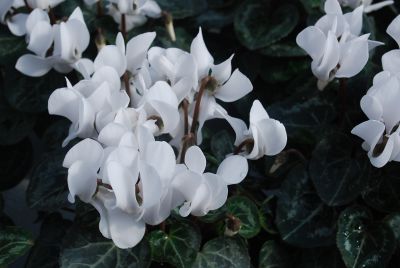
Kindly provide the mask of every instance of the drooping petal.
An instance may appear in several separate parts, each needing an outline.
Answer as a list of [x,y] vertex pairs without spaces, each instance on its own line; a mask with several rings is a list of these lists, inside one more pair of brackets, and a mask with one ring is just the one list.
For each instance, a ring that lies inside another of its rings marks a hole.
[[[400,72],[400,49],[395,49],[397,50],[392,50],[386,53],[382,56],[382,64],[383,70],[387,71],[393,74],[399,74]],[[400,19],[399,22],[400,24]]]
[[373,96],[368,95],[364,95],[366,96],[363,96],[360,102],[361,109],[362,109],[369,119],[374,120],[380,120],[382,117],[383,113],[383,109],[382,105],[379,101],[378,99]]
[[364,140],[369,146],[370,150],[374,148],[377,143],[382,136],[385,130],[385,126],[382,122],[374,120],[369,120],[360,124],[353,128],[351,132],[352,134],[357,136]]
[[92,198],[96,190],[97,186],[97,169],[92,164],[81,161],[77,161],[70,166],[68,170],[68,186],[70,193],[68,198],[70,202],[75,203],[75,196],[77,196],[84,202],[89,202]]
[[18,59],[15,68],[22,73],[29,76],[35,77],[39,77],[44,75],[49,72],[52,67],[52,64],[50,59],[37,56],[30,54],[25,54]]
[[77,94],[71,90],[63,88],[54,91],[50,96],[48,102],[48,108],[49,114],[57,115],[66,117],[68,119],[72,122],[77,121],[79,117],[78,113],[79,105],[79,98]]
[[187,149],[185,156],[185,161],[184,159],[186,166],[192,171],[201,174],[203,173],[206,167],[206,159],[201,149],[197,146],[192,146]]
[[154,167],[142,161],[140,164],[140,173],[141,195],[142,200],[141,208],[145,209],[157,204],[160,200],[162,192],[162,182],[160,178],[161,173],[158,173]]
[[201,28],[200,28],[198,34],[191,44],[190,53],[193,55],[196,62],[197,63],[199,78],[202,78],[206,76],[212,65],[214,61],[213,57],[212,57],[207,48],[204,41]]
[[231,155],[224,159],[219,166],[217,171],[217,175],[221,176],[228,185],[240,183],[246,176],[248,172],[248,164],[247,159],[242,156],[238,155]]
[[81,141],[71,148],[67,153],[65,157],[63,162],[63,166],[67,168],[71,167],[74,163],[78,161],[82,161],[88,164],[88,165],[92,165],[95,172],[99,168],[102,161],[103,155],[103,149],[101,145],[96,141],[88,138]]
[[124,126],[120,124],[111,122],[112,123],[107,124],[100,132],[98,138],[99,142],[108,146],[118,146],[123,135],[128,131],[125,126]]
[[326,0],[324,7],[324,11],[328,14],[342,14],[342,10],[340,5],[338,1],[336,0]]
[[382,1],[368,6],[366,7],[365,8],[364,12],[367,13],[369,13],[380,9],[386,6],[394,4],[394,1],[390,0],[385,0],[387,1]]
[[250,110],[250,123],[254,123],[255,124],[260,121],[269,118],[268,114],[259,100],[254,100],[252,106]]
[[217,65],[213,65],[211,69],[212,70],[211,74],[221,85],[227,81],[231,75],[232,69],[232,59],[234,55],[231,55],[228,59],[221,63]]
[[144,4],[137,10],[140,12],[144,14],[149,17],[154,18],[159,18],[161,15],[161,9],[155,0],[148,0],[144,2]]
[[286,145],[287,141],[287,136],[285,128],[283,124],[276,120],[272,119],[265,119],[257,123],[258,134],[259,136],[259,141],[256,141],[254,146],[257,146],[256,142],[259,142],[259,146],[264,150],[264,155],[275,155],[282,151]]
[[176,159],[175,154],[172,148],[169,144],[165,142],[155,141],[156,142],[151,142],[147,144],[145,152],[144,157],[145,162],[154,168],[159,173],[162,178],[166,178],[170,179],[174,173],[176,164]]
[[378,168],[380,168],[387,164],[390,160],[394,147],[394,145],[393,136],[390,136],[384,148],[384,149],[379,155],[375,156],[371,152],[370,150],[369,154],[370,160],[372,165]]
[[26,30],[27,34],[30,34],[33,30],[38,22],[42,21],[50,23],[50,19],[48,15],[48,13],[41,9],[37,8],[30,13],[26,21]]
[[356,36],[359,36],[361,32],[362,29],[363,17],[364,6],[362,5],[353,10],[353,12],[345,14],[344,16],[347,21],[347,22],[349,25],[349,29],[352,34]]
[[236,69],[232,74],[228,81],[226,83],[216,90],[215,95],[215,97],[225,102],[232,102],[237,100],[243,97],[252,91],[253,87],[251,81],[242,73],[237,69]]

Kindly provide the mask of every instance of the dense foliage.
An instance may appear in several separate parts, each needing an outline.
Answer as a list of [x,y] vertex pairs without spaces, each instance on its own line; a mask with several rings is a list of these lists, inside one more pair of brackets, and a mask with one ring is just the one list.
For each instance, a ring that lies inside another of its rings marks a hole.
[[[0,266],[8,265],[27,253],[26,267],[160,267],[223,267],[400,267],[400,215],[400,163],[392,162],[379,169],[372,166],[361,144],[362,140],[351,134],[351,129],[367,119],[360,108],[360,101],[372,84],[372,79],[381,69],[381,55],[398,46],[386,33],[387,26],[400,13],[400,3],[363,16],[363,32],[371,34],[370,39],[386,43],[371,52],[369,61],[363,71],[353,78],[333,81],[322,91],[318,90],[317,81],[310,69],[311,60],[295,42],[297,34],[324,14],[321,0],[245,0],[156,0],[161,8],[172,15],[176,34],[176,42],[171,41],[162,18],[149,20],[146,24],[128,31],[128,39],[144,32],[154,31],[158,34],[153,44],[163,47],[176,47],[188,50],[200,26],[209,49],[218,63],[235,54],[233,65],[249,77],[254,87],[252,93],[226,107],[232,115],[248,122],[249,111],[255,98],[259,99],[270,115],[284,124],[288,137],[286,149],[275,157],[266,156],[250,163],[248,175],[242,183],[229,187],[229,197],[224,206],[201,217],[183,218],[174,210],[168,220],[158,226],[150,226],[141,242],[131,249],[120,249],[98,231],[99,215],[94,208],[78,200],[74,205],[68,202],[67,170],[61,165],[66,153],[79,139],[74,140],[63,149],[61,144],[67,135],[70,122],[64,118],[48,115],[48,98],[54,90],[65,86],[65,76],[75,85],[82,77],[76,72],[62,74],[53,70],[39,78],[28,77],[15,70],[17,59],[27,53],[24,37],[18,37],[11,34],[6,26],[0,24],[0,125],[1,191],[9,190],[28,177],[29,183],[24,202],[37,213],[37,221],[41,223],[41,230],[37,236],[13,224],[12,220],[3,212],[0,218]],[[94,60],[97,54],[96,39],[103,36],[107,44],[114,44],[119,25],[109,16],[98,14],[96,5],[89,7],[79,0],[67,0],[51,10],[57,18],[68,17],[77,6],[81,8],[91,36],[91,41],[83,56]],[[225,156],[233,151],[232,145],[235,137],[228,125],[215,120],[207,122],[203,130],[203,141],[201,147],[207,159],[207,170],[215,172]]]

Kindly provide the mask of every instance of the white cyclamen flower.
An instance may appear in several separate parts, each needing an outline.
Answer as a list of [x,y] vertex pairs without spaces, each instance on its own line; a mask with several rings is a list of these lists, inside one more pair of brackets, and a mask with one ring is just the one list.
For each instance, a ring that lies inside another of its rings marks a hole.
[[[82,59],[82,53],[88,47],[90,39],[90,35],[83,18],[82,12],[78,6],[74,11],[66,22],[61,22],[60,24],[50,25],[48,15],[44,12],[38,9],[34,10],[30,15],[26,21],[26,31],[28,43],[28,49],[37,54],[36,55],[28,54],[21,56],[16,63],[16,69],[27,75],[36,77],[44,75],[53,68],[59,72],[64,73],[70,72],[73,69],[82,70],[80,69],[90,70],[89,73],[91,73],[93,69],[91,61],[86,59]],[[81,67],[83,64],[84,68]]]
[[248,141],[248,145],[245,146],[243,154],[247,159],[257,160],[265,155],[270,156],[280,153],[286,145],[287,141],[287,134],[284,125],[278,121],[269,117],[267,112],[259,101],[255,99],[250,111],[250,126],[248,130],[244,132],[243,142]]
[[[161,10],[156,1],[152,0],[109,0],[108,11],[109,13],[120,26],[122,22],[122,15],[126,16],[125,17],[125,30],[129,31],[134,28],[142,25],[147,22],[147,17],[154,18],[159,18],[161,15]],[[119,29],[122,29],[121,25]]]
[[352,12],[344,15],[337,0],[327,0],[325,3],[325,10],[327,14],[318,21],[315,26],[310,26],[305,29],[297,36],[296,41],[298,45],[308,53],[313,60],[311,66],[312,72],[319,80],[319,89],[323,89],[329,82],[335,78],[347,78],[355,76],[363,69],[367,62],[369,57],[369,50],[382,43],[380,43],[368,40],[370,33],[360,36],[362,25],[362,14],[363,6],[359,7]]
[[393,0],[389,0],[383,1],[373,4],[373,0],[339,0],[340,4],[345,7],[347,6],[352,8],[354,9],[362,5],[363,5],[365,14],[366,13],[369,13],[380,9],[386,6],[394,4],[394,2]]
[[192,146],[187,151],[185,155],[185,163],[187,170],[180,172],[175,178],[173,182],[174,188],[181,193],[186,201],[180,208],[179,212],[184,218],[190,214],[197,216],[204,216],[211,210],[219,209],[226,201],[228,194],[228,185],[240,183],[246,177],[248,170],[248,165],[247,161],[244,157],[236,155],[227,157],[220,165],[216,174],[210,173],[204,173],[206,166],[206,159],[200,148],[196,146]]

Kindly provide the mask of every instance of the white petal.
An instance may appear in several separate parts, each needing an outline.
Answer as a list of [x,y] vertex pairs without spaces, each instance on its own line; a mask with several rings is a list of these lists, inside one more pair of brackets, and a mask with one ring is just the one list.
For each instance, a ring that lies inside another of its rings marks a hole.
[[57,115],[66,117],[68,119],[72,122],[78,121],[79,116],[78,111],[79,113],[79,98],[76,93],[69,89],[62,88],[54,91],[50,96],[48,102],[48,108],[49,114]]
[[108,123],[100,132],[98,138],[99,142],[108,146],[118,146],[119,143],[124,134],[128,131],[125,126],[115,123]]
[[52,27],[49,23],[44,21],[40,21],[33,30],[30,36],[29,43],[27,48],[38,55],[43,57],[45,56],[47,51],[50,47],[53,42],[53,34]]
[[197,64],[198,70],[199,78],[202,78],[206,76],[214,61],[213,57],[212,57],[207,48],[204,41],[201,28],[200,28],[198,34],[191,44],[190,52],[194,57]]
[[153,18],[159,18],[161,15],[161,9],[155,0],[148,0],[144,2],[144,4],[138,10],[147,16]]
[[52,67],[52,63],[51,63],[50,59],[37,56],[29,54],[25,54],[18,59],[15,68],[22,73],[29,76],[35,77],[39,77],[44,75],[49,72]]
[[247,127],[243,120],[237,118],[231,117],[223,107],[218,104],[217,103],[216,108],[215,115],[219,117],[224,118],[230,125],[234,131],[235,133],[235,139],[234,144],[237,145],[242,141],[244,140],[245,134],[247,131]]
[[[265,119],[258,122],[257,126],[259,138],[260,140],[258,141],[255,140],[255,145],[253,146],[262,146],[265,155],[275,155],[282,151],[286,145],[287,141],[287,136],[285,128],[283,124],[276,120],[272,119]],[[257,145],[257,142],[260,144]]]
[[375,147],[379,140],[382,136],[385,130],[385,125],[381,122],[374,120],[368,120],[358,125],[352,129],[351,133],[361,138],[368,144],[370,149],[376,148]]
[[248,78],[242,73],[237,69],[232,73],[232,74],[228,81],[222,86],[216,90],[215,95],[215,97],[225,102],[232,102],[237,100],[243,97],[252,91],[253,87],[252,84]]
[[116,69],[113,68],[109,66],[103,66],[96,70],[92,77],[92,81],[96,82],[96,83],[100,84],[104,82],[107,82],[112,90],[115,91],[119,91],[121,88],[121,80],[116,70]]
[[127,64],[126,58],[124,54],[122,54],[118,47],[113,45],[110,45],[103,47],[98,54],[94,62],[95,69],[96,71],[100,69],[101,67],[105,66],[109,66],[114,68],[117,72],[120,77],[124,74],[125,70],[126,70]]
[[392,154],[394,146],[393,136],[391,136],[387,142],[384,149],[382,153],[375,157],[370,154],[372,153],[369,154],[370,160],[372,165],[378,168],[380,168],[387,164],[390,160],[390,158]]
[[139,171],[138,166],[134,169],[128,169],[124,167],[118,162],[113,161],[108,163],[107,168],[107,172],[109,179],[111,185],[115,194],[116,198],[116,206],[122,210],[128,213],[133,213],[138,212],[139,207],[138,203],[136,199],[136,184],[138,179]]
[[11,33],[12,33],[17,36],[22,36],[26,34],[26,21],[28,17],[28,15],[24,14],[15,14],[17,15],[13,15],[10,19],[7,20],[7,25]]
[[390,0],[386,0],[388,1],[384,1],[374,4],[370,5],[366,7],[365,8],[365,13],[369,13],[380,9],[386,6],[394,4],[394,1]]
[[387,33],[396,41],[399,46],[400,46],[400,15],[399,15],[391,22],[387,29]]
[[221,84],[225,83],[229,78],[231,76],[232,68],[232,59],[234,55],[233,55],[230,57],[225,61],[217,65],[213,65],[211,69],[212,69],[212,76]]
[[325,12],[328,14],[342,14],[342,10],[340,5],[338,1],[336,0],[326,0],[324,7]]
[[224,159],[219,166],[217,171],[217,175],[221,176],[228,185],[240,183],[246,176],[248,172],[248,164],[247,159],[242,156],[238,155],[232,155]]
[[268,114],[259,100],[254,100],[250,111],[250,123],[256,123],[262,120],[267,119],[269,118]]
[[383,108],[379,100],[374,97],[369,95],[364,95],[366,96],[363,96],[360,102],[361,109],[362,109],[369,119],[375,120],[379,120],[382,118],[383,112]]
[[340,54],[340,50],[338,41],[336,37],[332,31],[329,31],[327,40],[323,57],[321,62],[312,61],[312,70],[315,76],[319,79],[325,81],[329,81],[331,71],[336,67],[339,62]]
[[81,161],[77,161],[72,164],[68,170],[68,186],[70,193],[69,197],[69,201],[73,203],[75,202],[75,196],[77,196],[84,202],[89,202],[92,198],[96,190],[97,186],[97,169],[93,167],[90,163],[88,163]]
[[142,189],[141,190],[141,196],[143,200],[141,207],[145,209],[150,207],[160,202],[160,199],[162,191],[162,182],[158,173],[155,168],[151,166],[144,162],[140,162],[140,181]]
[[85,23],[78,20],[71,20],[71,19],[66,23],[66,27],[68,28],[68,31],[71,36],[72,41],[76,49],[81,53],[86,50],[89,44],[90,40],[90,35]]
[[355,39],[348,43],[342,48],[342,52],[340,62],[339,60],[340,67],[336,73],[336,77],[341,78],[347,78],[352,77],[359,73],[364,67],[368,61],[369,55],[368,41],[361,39]]
[[146,57],[148,49],[155,38],[156,36],[155,32],[149,32],[147,33],[141,34],[133,38],[128,42],[127,47],[126,57],[128,63],[127,68],[132,74],[136,74],[138,70],[142,65]]
[[83,161],[89,165],[93,165],[93,169],[97,171],[100,166],[103,156],[103,149],[101,145],[96,141],[88,138],[81,141],[71,148],[67,153],[64,159],[63,166],[67,168],[71,167],[75,162],[79,161]]
[[175,154],[172,148],[168,143],[164,142],[155,141],[147,144],[145,154],[145,158],[146,163],[153,167],[158,173],[163,178],[171,178],[175,170],[176,163],[176,159]]
[[322,56],[324,52],[324,48],[326,43],[326,38],[324,33],[318,28],[314,26],[309,26],[301,32],[300,32],[296,38],[296,42],[301,48],[307,52],[313,60],[319,60]]
[[26,21],[26,30],[29,35],[31,33],[38,22],[42,21],[50,23],[50,19],[48,15],[44,10],[37,8],[30,13]]
[[80,73],[83,77],[85,79],[90,79],[90,76],[93,74],[94,70],[94,62],[88,59],[84,58],[83,59],[79,59],[74,65],[74,69]]
[[382,62],[383,70],[387,71],[393,74],[397,74],[400,73],[400,49],[395,49],[397,50],[392,50],[386,53],[382,56]]
[[362,28],[363,16],[364,7],[365,6],[361,5],[350,13],[345,14],[345,16],[344,16],[348,23],[350,27],[350,32],[354,35],[359,36],[361,32]]
[[201,174],[203,173],[206,167],[206,159],[201,149],[197,146],[192,146],[187,149],[185,156],[185,161],[184,159],[186,166],[192,171]]

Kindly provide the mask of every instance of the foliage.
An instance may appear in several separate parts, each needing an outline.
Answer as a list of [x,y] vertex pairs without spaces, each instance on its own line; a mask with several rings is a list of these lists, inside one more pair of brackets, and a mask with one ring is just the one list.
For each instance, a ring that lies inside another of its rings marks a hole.
[[[36,239],[28,232],[6,220],[7,216],[2,213],[0,233],[0,266],[8,265],[29,251],[26,267],[157,267],[162,264],[166,267],[264,267],[396,267],[400,254],[400,169],[398,163],[392,163],[381,169],[372,168],[357,139],[351,136],[350,129],[365,118],[359,107],[360,98],[372,84],[372,78],[379,70],[381,54],[395,45],[390,40],[385,48],[378,48],[364,71],[347,83],[348,87],[344,101],[338,97],[339,82],[334,81],[323,91],[319,91],[309,66],[310,60],[294,41],[299,30],[313,22],[322,14],[320,0],[283,1],[263,0],[156,0],[161,7],[173,15],[177,41],[171,41],[164,27],[163,19],[151,19],[148,23],[129,32],[128,37],[147,31],[157,31],[156,45],[189,48],[190,42],[202,25],[205,40],[218,63],[235,53],[234,67],[238,67],[251,79],[254,86],[253,96],[260,99],[271,117],[281,121],[285,126],[289,137],[286,151],[275,157],[266,157],[250,165],[249,174],[242,184],[229,189],[229,198],[225,206],[202,217],[182,218],[177,214],[161,225],[151,227],[142,242],[132,249],[121,250],[98,232],[98,212],[67,202],[67,170],[61,166],[66,150],[60,148],[68,130],[68,122],[47,114],[47,99],[53,90],[63,86],[65,76],[74,84],[80,79],[75,72],[64,75],[53,71],[40,78],[29,78],[16,71],[14,67],[17,58],[26,52],[24,38],[13,36],[4,25],[0,25],[0,124],[1,192],[10,189],[26,177],[29,181],[26,202],[30,208],[38,212],[41,230]],[[233,139],[229,128],[214,122],[206,123],[202,147],[210,164],[206,169],[214,171],[225,155],[231,153]],[[67,16],[77,4],[82,7],[93,41],[100,27],[106,41],[113,44],[119,26],[107,16],[97,16],[95,7],[89,8],[80,0],[68,1],[53,10],[58,17]],[[375,33],[377,40],[386,41],[384,33],[388,24],[400,10],[399,4],[368,15],[368,31]],[[252,98],[245,98],[233,104],[232,114],[246,121]],[[94,60],[97,50],[92,40],[85,56]],[[65,211],[72,211],[75,216],[65,220]]]

